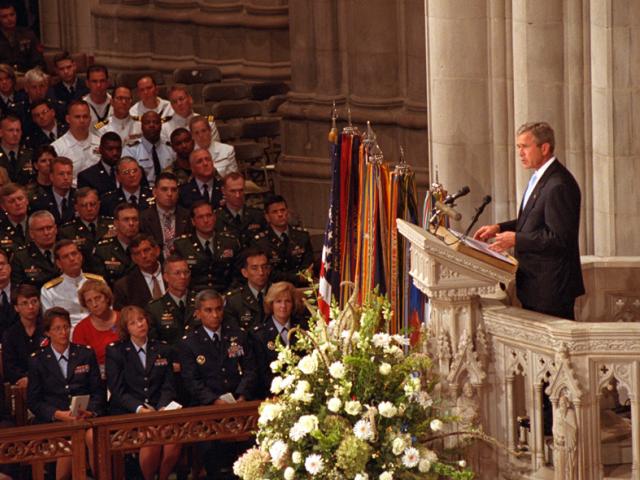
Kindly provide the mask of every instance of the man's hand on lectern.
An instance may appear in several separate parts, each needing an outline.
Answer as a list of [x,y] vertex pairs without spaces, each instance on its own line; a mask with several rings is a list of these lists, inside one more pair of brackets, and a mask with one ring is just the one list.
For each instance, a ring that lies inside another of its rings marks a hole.
[[497,223],[492,225],[486,225],[479,228],[475,233],[473,238],[477,240],[486,241],[490,239],[495,237],[500,231],[500,227]]
[[510,231],[502,233],[498,233],[495,237],[495,241],[490,245],[489,249],[498,252],[503,252],[514,246],[516,242],[516,236],[515,232]]

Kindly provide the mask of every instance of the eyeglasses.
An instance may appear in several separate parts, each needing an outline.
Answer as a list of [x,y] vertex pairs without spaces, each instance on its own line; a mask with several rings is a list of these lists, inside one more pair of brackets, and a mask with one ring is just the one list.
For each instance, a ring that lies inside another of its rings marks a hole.
[[138,171],[137,167],[132,169],[126,169],[128,170],[119,171],[119,174],[124,175],[135,175]]

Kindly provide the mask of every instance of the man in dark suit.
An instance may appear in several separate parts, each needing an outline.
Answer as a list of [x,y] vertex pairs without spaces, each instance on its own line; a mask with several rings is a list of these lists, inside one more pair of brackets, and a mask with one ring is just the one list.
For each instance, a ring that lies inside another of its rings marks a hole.
[[49,211],[53,215],[57,225],[61,225],[74,219],[75,215],[74,202],[75,189],[72,188],[73,174],[73,163],[69,158],[63,157],[57,157],[51,163],[50,180],[51,178],[51,187],[40,188],[36,193],[30,203],[31,211],[45,210]]
[[85,83],[77,75],[77,67],[76,63],[70,55],[68,51],[63,51],[55,56],[53,60],[56,72],[61,81],[51,88],[54,98],[62,102],[67,106],[72,101],[82,99],[83,96],[89,93],[89,90]]
[[140,231],[148,234],[162,242],[161,246],[164,258],[168,257],[172,249],[174,239],[192,231],[189,211],[178,206],[178,180],[172,173],[163,172],[157,177],[153,190],[155,201],[155,206],[140,213]]
[[114,287],[114,308],[118,310],[127,305],[135,305],[144,309],[151,300],[161,298],[166,291],[159,260],[160,248],[152,236],[144,234],[138,234],[129,245],[131,258],[135,266],[129,273],[115,282]]
[[578,239],[581,196],[579,187],[573,176],[554,156],[555,139],[553,130],[546,122],[524,124],[518,131],[517,146],[524,169],[535,169],[523,198],[517,219],[497,224],[484,226],[477,231],[474,238],[482,240],[496,238],[490,249],[501,252],[513,247],[519,264],[516,274],[516,291],[523,308],[567,319],[574,319],[575,298],[584,294]]
[[124,202],[134,205],[140,212],[154,205],[155,201],[152,190],[143,182],[143,177],[142,170],[135,159],[125,156],[116,163],[116,180],[119,186],[118,188],[104,195],[101,199],[101,208],[100,213],[103,215],[114,216],[114,211],[117,206]]
[[33,125],[31,130],[26,137],[24,141],[25,145],[34,150],[43,145],[49,145],[63,135],[68,131],[68,124],[56,120],[56,113],[47,99],[41,99],[33,103],[31,107],[31,117],[33,121]]
[[189,158],[192,177],[190,181],[180,187],[180,203],[183,208],[188,209],[197,201],[204,200],[211,204],[214,209],[220,208],[222,200],[222,181],[216,173],[211,155],[207,150],[202,149],[200,150],[195,150],[191,153]]
[[100,161],[78,173],[78,188],[85,187],[90,187],[96,190],[100,196],[117,189],[118,185],[116,182],[116,166],[121,157],[122,151],[122,141],[117,133],[113,132],[107,132],[101,137],[99,149],[100,155]]

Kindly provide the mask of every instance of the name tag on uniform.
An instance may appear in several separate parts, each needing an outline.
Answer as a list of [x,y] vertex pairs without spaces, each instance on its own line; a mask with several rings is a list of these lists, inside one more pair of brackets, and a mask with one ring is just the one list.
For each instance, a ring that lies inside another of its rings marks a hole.
[[90,370],[90,366],[87,364],[83,364],[85,365],[80,365],[76,366],[74,370],[74,374],[81,374],[88,373]]
[[168,364],[168,362],[166,358],[157,358],[154,363],[154,366],[161,367],[167,366]]
[[221,257],[224,258],[232,258],[234,255],[233,249],[225,249],[222,253]]

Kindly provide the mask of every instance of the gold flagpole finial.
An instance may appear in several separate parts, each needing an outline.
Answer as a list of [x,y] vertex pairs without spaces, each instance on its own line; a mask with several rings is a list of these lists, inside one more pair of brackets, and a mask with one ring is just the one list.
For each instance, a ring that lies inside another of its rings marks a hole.
[[336,144],[338,140],[338,133],[337,126],[336,121],[337,123],[338,114],[335,100],[333,100],[333,103],[331,115],[332,125],[330,131],[328,135],[328,141],[331,143]]

